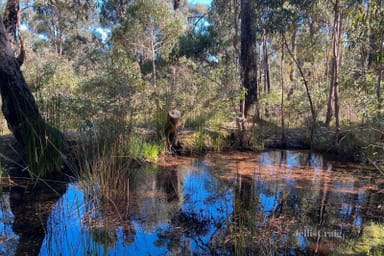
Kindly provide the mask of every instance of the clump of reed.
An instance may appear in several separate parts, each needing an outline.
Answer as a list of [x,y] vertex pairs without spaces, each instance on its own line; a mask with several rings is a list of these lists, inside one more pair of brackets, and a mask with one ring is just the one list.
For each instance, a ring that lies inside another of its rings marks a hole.
[[98,200],[110,202],[125,201],[129,200],[129,182],[132,176],[138,170],[147,164],[156,162],[162,147],[148,136],[134,132],[128,128],[126,122],[119,120],[108,120],[95,124],[91,124],[87,127],[83,127],[80,133],[79,143],[76,149],[75,158],[77,163],[76,173],[82,185],[88,193],[96,196]]

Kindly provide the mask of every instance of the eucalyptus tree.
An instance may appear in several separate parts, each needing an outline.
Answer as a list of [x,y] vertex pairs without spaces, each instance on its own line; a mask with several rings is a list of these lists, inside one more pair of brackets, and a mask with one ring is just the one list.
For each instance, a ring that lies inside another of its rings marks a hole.
[[242,0],[241,3],[241,40],[240,61],[241,73],[242,85],[246,90],[246,94],[243,105],[241,103],[241,111],[244,117],[256,114],[258,110],[257,73],[257,67],[256,58],[257,52],[256,39],[257,41],[255,28],[257,23],[256,21],[256,17],[254,13],[256,9],[256,1],[250,0]]
[[221,56],[223,60],[230,58],[234,63],[238,64],[240,53],[240,21],[239,17],[240,13],[240,1],[234,0],[230,1],[218,0],[214,0],[209,11],[208,16],[209,23],[211,24],[211,36],[213,41],[215,41],[215,50],[214,54]]
[[85,43],[87,38],[82,35],[90,27],[98,25],[96,22],[97,18],[95,6],[96,6],[93,2],[88,0],[74,1],[71,4],[64,1],[56,0],[49,1],[41,0],[33,1],[32,7],[33,11],[25,14],[29,15],[27,22],[28,28],[45,39],[55,51],[59,55],[63,55],[65,50],[65,43],[74,39],[74,38]]
[[133,0],[106,0],[104,1],[100,1],[99,4],[99,8],[101,12],[101,16],[100,16],[102,24],[110,26],[113,25],[119,24],[123,21],[127,14],[127,10],[128,6],[132,1]]
[[[362,4],[354,3],[354,7],[351,11],[351,25],[347,31],[349,42],[350,40],[351,49],[355,49],[359,51],[358,55],[358,63],[356,64],[358,67],[358,74],[362,76],[366,76],[368,79],[371,75],[376,76],[376,107],[377,117],[380,118],[383,106],[382,105],[382,84],[384,68],[384,9],[383,2],[378,0],[369,0]],[[367,79],[366,84],[372,84]],[[365,90],[372,91],[372,87]]]
[[[18,17],[9,17],[4,21],[0,14],[0,89],[2,100],[2,110],[8,124],[10,130],[23,148],[26,158],[27,163],[32,175],[44,175],[56,169],[61,165],[63,136],[59,131],[47,125],[41,115],[31,92],[20,69],[20,64],[12,49],[9,36],[7,31],[11,31],[3,25],[14,26],[18,21]],[[19,9],[19,2],[14,0],[10,0],[7,6]],[[14,15],[19,14],[6,8],[5,12]]]
[[25,47],[24,40],[21,33],[17,33],[20,28],[20,17],[19,10],[20,8],[18,0],[8,0],[5,8],[3,21],[8,35],[8,39],[11,45],[12,49],[16,55],[19,48],[19,52],[17,58],[20,65],[22,65],[24,61],[25,55]]
[[141,73],[142,79],[152,85],[152,91],[155,107],[155,120],[158,131],[163,128],[160,119],[162,108],[160,93],[162,89],[159,82],[159,67],[169,60],[174,47],[177,45],[179,36],[183,31],[183,26],[186,24],[184,18],[178,10],[175,11],[169,1],[146,0],[134,1],[127,6],[127,14],[124,18],[119,26],[113,31],[112,42],[115,49],[119,48],[124,49],[125,57],[134,61],[139,65]]
[[170,5],[167,1],[144,0],[142,1],[136,1],[129,5],[127,11],[127,15],[120,27],[115,30],[113,36],[114,45],[126,46],[140,65],[143,75],[149,70],[151,74],[151,83],[155,90],[157,86],[156,63],[163,59],[168,59],[174,45],[176,45],[178,37],[182,31],[183,27],[183,19],[177,12],[173,11]]
[[[304,2],[295,0],[287,1],[229,1],[215,0],[212,4],[209,17],[212,24],[213,38],[216,39],[216,47],[226,53],[232,53],[232,59],[235,60],[240,58],[241,82],[247,93],[248,100],[245,108],[249,109],[252,104],[257,105],[257,101],[259,90],[256,89],[261,81],[255,77],[265,72],[265,86],[267,90],[271,86],[268,78],[269,70],[269,61],[268,56],[275,55],[280,46],[275,49],[268,49],[268,45],[272,43],[272,39],[281,40],[281,35],[290,38],[291,42],[287,47],[290,45],[292,56],[298,65],[296,68],[302,68],[302,64],[297,57],[296,50],[297,38],[303,30],[304,24],[310,18],[307,18],[314,5],[314,1],[306,1]],[[313,106],[308,83],[305,86],[310,105],[312,116],[315,116],[315,107]],[[259,53],[257,47],[258,43],[263,45],[263,54]],[[292,68],[291,81],[296,80],[294,73]],[[252,71],[253,82],[249,82],[250,75]],[[245,63],[247,59],[250,63]],[[243,56],[242,61],[240,56]]]
[[241,85],[239,60],[240,58],[240,21],[239,17],[240,13],[240,1],[234,0],[230,1],[218,0],[214,0],[211,5],[211,7],[208,11],[207,20],[210,25],[202,35],[206,42],[205,55],[214,56],[217,61],[213,67],[216,79],[223,89],[220,89],[217,93],[221,95],[222,99],[228,100],[230,103],[232,108],[238,117],[239,109],[239,98],[242,98],[244,93]]
[[[246,33],[241,32],[241,37],[249,37],[248,32],[255,36],[254,42],[262,41],[264,36],[264,54],[263,58],[265,77],[266,88],[268,88],[268,54],[266,46],[266,36],[275,37],[279,38],[281,35],[283,38],[283,42],[287,42],[286,38],[287,34],[291,34],[292,42],[292,48],[289,48],[288,42],[285,44],[298,70],[302,69],[301,63],[298,59],[295,52],[296,44],[299,29],[304,23],[309,11],[313,8],[314,1],[305,1],[304,3],[301,1],[292,0],[290,1],[253,1],[246,6],[247,2],[242,3],[242,10],[244,8],[253,13],[251,29]],[[311,111],[312,119],[315,119],[315,109],[309,87],[303,72],[300,73],[303,79]],[[257,89],[256,93],[252,93],[255,101],[257,98]],[[253,64],[254,68],[257,74],[257,65]],[[261,59],[255,52],[254,57]],[[243,19],[248,17],[244,16]],[[255,86],[258,83],[254,83]]]
[[335,127],[336,127],[335,140],[335,145],[338,142],[340,133],[340,118],[339,111],[340,113],[339,98],[339,74],[341,59],[340,49],[341,45],[342,23],[343,12],[342,5],[342,0],[337,0],[333,3],[334,17],[333,21],[332,38],[332,44],[331,67],[331,74],[329,95],[327,109],[326,124],[329,125],[331,116],[331,100],[333,96],[334,101]]

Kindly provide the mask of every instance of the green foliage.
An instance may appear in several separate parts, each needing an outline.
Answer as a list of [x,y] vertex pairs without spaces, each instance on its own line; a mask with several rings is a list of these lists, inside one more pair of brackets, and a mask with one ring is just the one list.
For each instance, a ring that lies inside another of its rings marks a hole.
[[91,123],[80,131],[80,136],[81,143],[74,157],[78,163],[78,167],[77,172],[86,190],[91,191],[92,195],[96,197],[95,200],[100,200],[106,202],[113,200],[123,201],[128,200],[129,190],[129,181],[135,173],[134,169],[145,164],[147,162],[153,163],[157,160],[161,147],[156,144],[151,142],[150,138],[142,134],[131,132],[127,129],[127,122],[124,120],[113,120],[110,119],[103,122]]
[[158,158],[160,152],[160,148],[158,145],[154,145],[149,143],[145,143],[143,144],[142,157],[145,159],[151,162],[155,162]]
[[26,144],[24,146],[26,166],[28,167],[29,172],[32,177],[43,177],[53,172],[58,171],[61,169],[64,162],[63,149],[64,139],[61,133],[56,129],[52,127],[46,126],[42,127],[41,124],[25,124],[30,126],[25,129],[24,140]]
[[212,35],[207,33],[195,33],[193,30],[192,32],[188,32],[184,35],[180,37],[178,51],[176,55],[179,57],[184,56],[188,58],[192,58],[197,59],[202,58],[202,59],[206,58],[207,52],[214,50],[215,43],[212,39]]
[[136,1],[129,5],[127,11],[127,17],[119,28],[114,31],[113,40],[117,46],[122,44],[127,45],[134,56],[141,62],[152,61],[160,57],[166,59],[176,43],[179,35],[182,31],[182,17],[171,9],[170,5],[163,1],[145,0],[141,1]]
[[209,127],[210,127],[209,132],[209,136],[211,140],[212,148],[213,146],[214,151],[221,151],[226,147],[228,147],[227,143],[228,134],[227,130],[224,129],[223,124],[227,122],[228,121],[227,117],[224,116],[223,113],[217,112],[213,117],[211,120]]
[[362,231],[362,236],[357,239],[353,241],[349,241],[349,248],[342,251],[343,254],[354,255],[383,255],[384,249],[384,226],[379,224],[371,223],[364,227]]
[[131,134],[130,138],[129,139],[129,149],[130,156],[131,156],[136,159],[139,159],[143,161],[156,162],[160,153],[161,153],[161,146],[155,143],[152,143],[147,139],[141,135],[137,134]]
[[192,145],[192,151],[199,152],[203,152],[205,149],[207,139],[207,135],[204,129],[200,126],[198,130],[197,129],[197,133],[193,138],[190,144]]

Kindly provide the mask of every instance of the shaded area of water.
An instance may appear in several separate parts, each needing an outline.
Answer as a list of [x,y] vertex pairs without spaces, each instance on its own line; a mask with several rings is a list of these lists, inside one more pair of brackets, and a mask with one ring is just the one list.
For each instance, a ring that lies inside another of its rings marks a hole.
[[[349,253],[355,242],[363,243],[364,228],[384,223],[383,199],[384,193],[384,179],[371,170],[365,170],[353,164],[340,164],[324,160],[320,155],[293,151],[272,151],[259,154],[210,154],[201,159],[188,159],[180,166],[166,170],[136,172],[129,181],[128,200],[123,202],[113,201],[101,202],[92,190],[83,190],[78,183],[70,184],[51,184],[47,187],[35,187],[33,192],[17,186],[2,192],[0,203],[0,255],[193,255],[257,255],[264,254],[287,255]],[[384,250],[378,241],[375,250]],[[384,239],[380,232],[377,239]]]

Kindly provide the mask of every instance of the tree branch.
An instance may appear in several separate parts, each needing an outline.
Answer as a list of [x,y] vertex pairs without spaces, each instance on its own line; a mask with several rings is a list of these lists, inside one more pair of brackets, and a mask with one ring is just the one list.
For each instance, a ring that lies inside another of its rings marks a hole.
[[287,41],[284,34],[283,33],[281,34],[283,41],[283,42],[290,56],[294,62],[299,71],[300,74],[303,80],[306,91],[306,92],[310,106],[311,113],[313,121],[314,123],[316,120],[316,112],[314,106],[309,89],[308,82],[300,65],[289,47],[287,43]]

